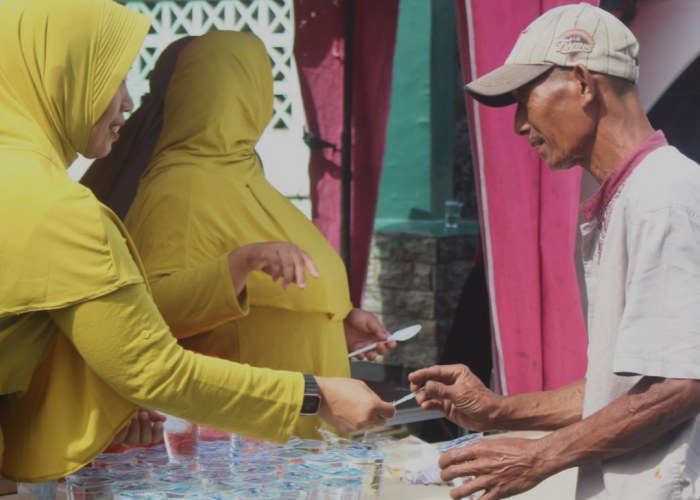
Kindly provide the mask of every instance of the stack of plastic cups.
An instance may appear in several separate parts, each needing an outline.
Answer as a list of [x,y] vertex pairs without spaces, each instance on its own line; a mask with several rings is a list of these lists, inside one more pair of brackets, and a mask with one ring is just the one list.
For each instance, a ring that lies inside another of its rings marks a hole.
[[363,482],[355,479],[326,479],[319,484],[318,489],[317,500],[359,500],[366,497],[362,497],[363,486]]
[[47,481],[49,482],[35,483],[18,483],[18,493],[24,496],[24,498],[31,500],[54,500],[56,496],[57,486],[56,481]]
[[386,470],[386,465],[387,455],[381,451],[375,450],[352,450],[347,453],[349,462],[352,467],[365,471],[367,474],[363,495],[364,499],[373,500],[382,498],[384,477]]
[[113,487],[115,483],[113,480],[107,477],[71,477],[67,482],[66,490],[68,500],[115,500],[115,495]]

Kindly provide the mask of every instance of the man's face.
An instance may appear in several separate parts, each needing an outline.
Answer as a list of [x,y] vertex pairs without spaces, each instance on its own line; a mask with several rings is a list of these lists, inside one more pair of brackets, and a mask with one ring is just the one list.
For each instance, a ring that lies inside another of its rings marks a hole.
[[551,170],[564,170],[577,165],[588,165],[595,130],[595,126],[583,103],[579,82],[573,76],[571,71],[555,69],[513,92],[517,102],[517,108],[515,116],[515,134],[526,136],[532,147],[536,147],[540,156]]

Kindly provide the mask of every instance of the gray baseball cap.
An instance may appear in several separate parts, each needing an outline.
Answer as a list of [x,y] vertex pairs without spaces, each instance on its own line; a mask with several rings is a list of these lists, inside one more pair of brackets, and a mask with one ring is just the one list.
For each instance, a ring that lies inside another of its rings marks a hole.
[[637,64],[638,42],[630,30],[613,15],[604,10],[584,3],[554,8],[541,15],[522,32],[504,65],[466,85],[465,90],[480,103],[493,107],[501,107],[516,103],[512,92],[542,75],[552,67],[573,67],[579,63],[591,71],[622,78],[636,83],[639,76],[639,68]]

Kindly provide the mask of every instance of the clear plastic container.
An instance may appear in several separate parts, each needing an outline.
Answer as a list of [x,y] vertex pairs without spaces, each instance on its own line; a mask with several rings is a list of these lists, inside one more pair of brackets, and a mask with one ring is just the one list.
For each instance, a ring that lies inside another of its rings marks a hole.
[[254,475],[252,476],[239,476],[241,481],[247,485],[254,487],[260,487],[262,488],[270,486],[281,481],[281,477],[273,475]]
[[311,500],[312,496],[312,487],[306,483],[294,481],[281,481],[271,485],[270,489],[278,493],[279,497],[288,500]]
[[113,487],[115,483],[112,479],[104,477],[79,477],[74,479],[72,478],[67,482],[66,491],[68,500],[115,500],[115,493]]
[[157,491],[151,492],[124,492],[119,494],[117,498],[120,500],[164,500],[168,498],[167,494],[163,492]]
[[171,462],[182,463],[187,463],[196,461],[198,457],[198,450],[197,425],[182,419],[169,415],[164,423],[164,435],[167,453]]
[[273,450],[269,453],[273,456],[283,459],[291,465],[296,464],[301,464],[305,463],[306,458],[313,455],[307,451],[299,449],[289,448],[283,448],[281,449]]
[[197,475],[202,481],[209,480],[213,480],[217,481],[222,480],[227,480],[234,479],[236,475],[229,468],[224,470],[207,470],[199,471]]
[[274,467],[263,465],[250,465],[246,463],[241,464],[236,464],[232,465],[231,469],[233,473],[239,476],[254,476],[258,475],[271,476],[277,476],[277,469]]
[[22,495],[27,500],[54,500],[56,497],[57,489],[57,485],[55,481],[47,481],[49,482],[33,483],[18,483],[17,487],[18,489],[18,493]]
[[248,488],[241,490],[235,492],[236,498],[240,500],[259,499],[279,498],[276,492],[267,489],[261,488],[256,488]]
[[325,453],[326,447],[326,443],[320,440],[304,439],[300,439],[302,440],[296,441],[292,444],[292,448],[306,451],[313,454],[318,454]]
[[363,495],[363,499],[369,500],[382,499],[384,477],[386,473],[386,465],[387,455],[381,451],[375,450],[355,450],[348,452],[347,455],[351,466],[364,471],[367,473]]
[[333,454],[325,453],[323,454],[313,454],[306,458],[306,465],[313,467],[324,466],[328,466],[336,468],[347,466],[348,462],[348,457],[337,454]]
[[111,465],[124,464],[134,463],[133,457],[129,455],[120,453],[105,453],[100,455],[94,459],[92,464],[94,468],[106,468]]
[[317,500],[359,500],[364,497],[362,496],[363,486],[363,482],[358,480],[348,479],[328,479],[321,482],[318,486]]
[[85,467],[80,469],[67,477],[67,480],[76,479],[83,477],[108,477],[108,473],[107,469],[98,468],[90,467]]
[[267,441],[254,439],[236,435],[234,435],[231,440],[231,448],[232,452],[244,450],[268,451],[272,448],[271,443]]

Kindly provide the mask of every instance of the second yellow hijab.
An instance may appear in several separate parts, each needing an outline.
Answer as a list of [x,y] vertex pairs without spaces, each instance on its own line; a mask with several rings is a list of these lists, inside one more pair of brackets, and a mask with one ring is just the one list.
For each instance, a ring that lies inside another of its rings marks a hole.
[[[309,220],[266,180],[254,148],[273,115],[273,83],[270,59],[262,42],[254,34],[221,31],[209,33],[191,42],[182,52],[166,95],[164,126],[153,158],[142,178],[137,197],[126,219],[127,226],[139,245],[139,251],[148,265],[149,278],[155,278],[208,263],[236,248],[250,243],[270,241],[290,241],[311,254],[322,276],[317,280],[310,278],[306,289],[300,290],[295,287],[285,291],[262,272],[254,272],[248,282],[250,304],[299,311],[328,313],[333,320],[343,320],[351,308],[345,269],[341,259]],[[143,234],[146,226],[156,229],[160,234]],[[184,248],[170,241],[186,242]]]

